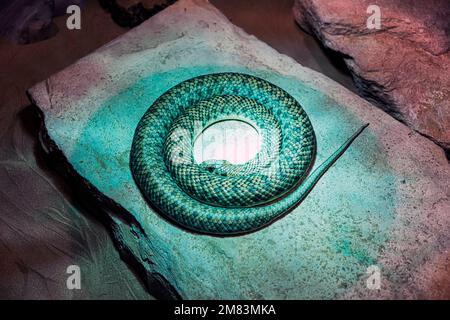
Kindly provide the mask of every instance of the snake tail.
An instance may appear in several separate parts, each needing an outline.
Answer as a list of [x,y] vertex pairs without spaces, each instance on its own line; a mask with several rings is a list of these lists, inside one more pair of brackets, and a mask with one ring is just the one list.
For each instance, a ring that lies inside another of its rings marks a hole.
[[353,142],[369,125],[369,123],[367,123],[362,126],[344,143],[332,154],[311,173],[306,179],[293,193],[288,196],[293,198],[292,199],[291,207],[286,210],[289,210],[297,205],[302,202],[320,179],[331,167],[344,153],[350,146]]

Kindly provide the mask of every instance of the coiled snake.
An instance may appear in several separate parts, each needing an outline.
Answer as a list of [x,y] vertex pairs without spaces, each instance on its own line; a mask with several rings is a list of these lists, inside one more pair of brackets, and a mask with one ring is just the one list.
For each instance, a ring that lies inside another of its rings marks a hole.
[[[136,129],[131,149],[130,166],[134,179],[147,200],[163,214],[180,225],[199,232],[225,235],[249,232],[267,225],[299,204],[306,196],[320,178],[345,151],[367,125],[363,126],[346,142],[308,176],[315,159],[316,140],[313,128],[307,114],[296,100],[282,89],[260,78],[240,73],[219,73],[196,77],[178,84],[159,97],[142,117]],[[259,132],[262,137],[262,148],[255,158],[243,164],[233,166],[225,161],[212,161],[196,164],[192,151],[194,142],[200,133],[208,126],[223,119],[236,119],[251,123]]]

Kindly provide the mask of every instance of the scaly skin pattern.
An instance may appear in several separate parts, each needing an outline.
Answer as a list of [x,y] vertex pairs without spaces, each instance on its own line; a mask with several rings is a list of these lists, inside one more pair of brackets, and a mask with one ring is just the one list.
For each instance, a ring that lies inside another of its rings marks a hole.
[[[367,125],[362,127],[330,157],[308,176],[315,159],[316,143],[314,131],[308,116],[298,102],[284,90],[262,79],[250,75],[235,73],[217,73],[197,77],[185,81],[172,88],[158,98],[142,117],[136,129],[130,155],[130,167],[136,183],[149,202],[163,215],[180,225],[197,232],[220,235],[233,235],[254,231],[266,226],[292,209],[302,201],[321,177],[344,152]],[[262,137],[261,151],[252,160],[240,165],[233,165],[225,161],[213,161],[197,164],[193,156],[193,144],[201,132],[213,123],[229,119],[242,120],[254,126]]]

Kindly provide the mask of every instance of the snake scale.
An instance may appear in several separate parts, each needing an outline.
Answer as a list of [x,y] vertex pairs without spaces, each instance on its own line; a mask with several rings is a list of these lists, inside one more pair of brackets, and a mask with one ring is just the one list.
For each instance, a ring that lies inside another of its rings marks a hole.
[[[130,156],[130,166],[134,179],[147,200],[161,213],[179,225],[198,232],[219,235],[231,235],[257,230],[267,225],[292,209],[304,199],[321,177],[345,151],[368,124],[363,126],[327,159],[311,173],[316,151],[316,139],[312,125],[306,113],[298,102],[284,90],[266,80],[242,73],[219,73],[200,76],[184,81],[170,89],[158,98],[146,112],[139,122],[134,135]],[[199,164],[195,162],[192,150],[195,140],[206,127],[224,119],[242,120],[256,127],[262,139],[262,148],[254,158],[243,164],[233,165],[225,161],[209,161]]]

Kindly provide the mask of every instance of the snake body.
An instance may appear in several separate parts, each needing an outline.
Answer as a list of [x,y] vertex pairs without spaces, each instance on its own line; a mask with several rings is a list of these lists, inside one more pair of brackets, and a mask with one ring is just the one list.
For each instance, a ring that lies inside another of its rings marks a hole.
[[[197,232],[226,235],[242,233],[262,228],[292,209],[302,201],[321,177],[344,152],[367,125],[362,127],[346,142],[308,176],[315,159],[316,141],[314,130],[306,113],[298,102],[284,90],[262,79],[250,75],[237,73],[219,73],[196,77],[180,83],[159,97],[146,112],[136,128],[130,154],[130,166],[134,179],[146,198],[158,211],[178,224]],[[211,161],[200,164],[195,163],[192,150],[194,142],[201,132],[210,125],[225,119],[237,119],[252,124],[262,136],[262,149],[253,159],[243,164],[233,165],[223,161]]]

